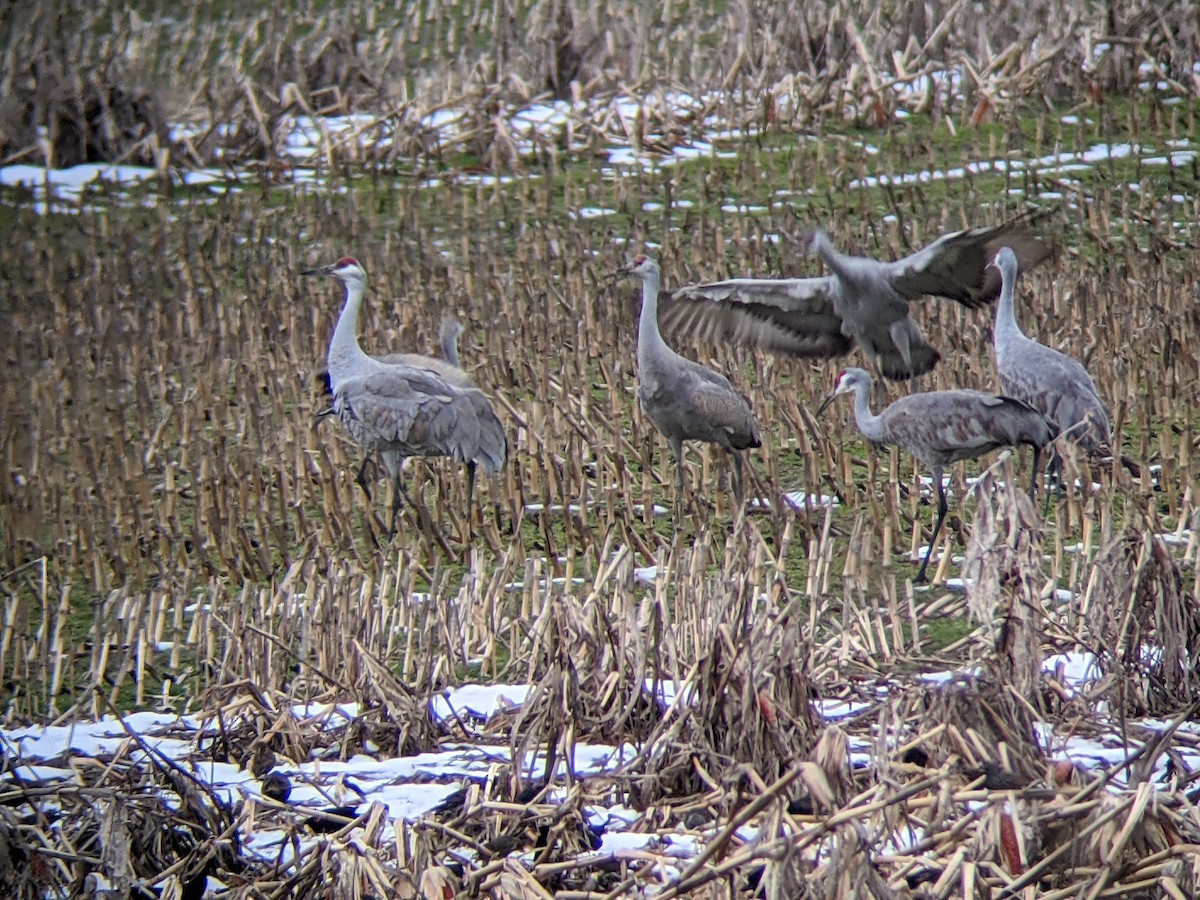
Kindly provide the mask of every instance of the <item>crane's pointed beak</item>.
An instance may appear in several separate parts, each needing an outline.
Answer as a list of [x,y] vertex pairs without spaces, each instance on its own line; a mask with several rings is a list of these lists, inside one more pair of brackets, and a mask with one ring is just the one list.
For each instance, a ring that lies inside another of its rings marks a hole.
[[332,273],[336,265],[330,264],[328,265],[302,270],[300,274],[304,276],[327,275]]
[[835,391],[828,394],[818,408],[815,415],[820,416],[824,413],[827,408],[831,405],[838,395]]

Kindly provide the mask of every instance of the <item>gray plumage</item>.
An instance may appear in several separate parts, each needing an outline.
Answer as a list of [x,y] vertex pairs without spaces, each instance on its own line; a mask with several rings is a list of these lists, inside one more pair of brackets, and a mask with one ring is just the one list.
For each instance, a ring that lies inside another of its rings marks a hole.
[[841,394],[854,392],[854,411],[856,424],[865,437],[876,443],[901,447],[911,453],[930,470],[937,491],[938,509],[928,549],[916,577],[923,582],[931,553],[948,508],[942,479],[945,466],[957,461],[977,458],[1001,447],[1027,445],[1033,447],[1033,470],[1032,491],[1040,469],[1041,450],[1054,438],[1054,429],[1039,412],[1020,400],[973,390],[951,390],[917,393],[898,399],[876,416],[870,410],[871,376],[863,369],[851,368],[840,373],[833,391],[819,407],[818,416]]
[[451,317],[443,317],[439,327],[439,348],[441,352],[441,358],[419,354],[411,353],[389,354],[376,358],[380,361],[389,364],[415,366],[433,371],[454,385],[465,388],[476,388],[475,382],[460,368],[457,345],[463,326]]
[[442,318],[439,329],[439,343],[443,358],[453,366],[460,367],[458,351],[458,340],[463,330],[463,326],[456,320],[447,316]]
[[654,260],[639,255],[624,271],[642,281],[642,301],[637,342],[638,382],[637,395],[642,409],[670,444],[676,465],[676,486],[681,493],[684,486],[682,443],[685,439],[717,443],[729,453],[733,461],[733,487],[739,506],[743,499],[741,450],[761,446],[761,436],[748,400],[722,375],[677,354],[662,339],[657,320],[657,303],[661,280],[660,268]]
[[1000,289],[1000,279],[986,264],[1001,245],[1013,246],[1027,270],[1047,258],[1051,249],[1016,222],[993,227],[977,228],[947,234],[909,256],[889,263],[840,253],[821,230],[811,234],[810,248],[833,272],[826,277],[779,279],[736,279],[677,289],[664,302],[663,325],[669,330],[712,341],[728,341],[801,357],[828,358],[846,355],[856,343],[861,346],[877,375],[894,380],[911,379],[932,370],[941,357],[909,315],[909,303],[930,295],[952,299],[971,309],[994,301]]
[[[1075,443],[1090,456],[1111,454],[1111,426],[1108,413],[1089,374],[1078,361],[1023,334],[1016,321],[1014,294],[1020,263],[1015,253],[1007,246],[998,251],[992,264],[1002,278],[1002,288],[996,314],[994,345],[1001,389],[1006,394],[1021,400],[1036,409],[1055,425],[1062,436]],[[1061,469],[1061,461],[1056,455],[1052,466]]]
[[[444,316],[439,324],[439,347],[442,354],[441,358],[412,353],[390,354],[378,358],[381,362],[423,368],[435,373],[454,386],[478,393],[478,389],[471,378],[460,368],[457,344],[464,327],[452,317]],[[472,497],[476,475],[476,460],[470,458],[466,463],[468,475],[468,503]],[[479,393],[479,398],[487,411],[480,410],[481,417],[495,419],[494,411],[484,395]],[[494,437],[484,444],[495,452]],[[499,452],[502,467],[506,449],[506,444]],[[386,465],[387,458],[385,450],[384,457]]]
[[370,497],[365,478],[367,460],[372,452],[379,452],[396,488],[392,514],[398,510],[404,493],[401,475],[403,460],[410,456],[445,456],[468,465],[468,504],[473,490],[475,466],[482,466],[490,475],[498,472],[506,460],[506,436],[488,400],[460,369],[443,360],[414,354],[400,354],[375,358],[362,351],[357,338],[358,318],[365,286],[365,272],[356,260],[346,257],[333,264],[303,272],[307,275],[330,275],[342,281],[346,288],[346,302],[334,331],[327,357],[329,385],[333,397],[332,410],[354,440],[368,452],[357,479]]

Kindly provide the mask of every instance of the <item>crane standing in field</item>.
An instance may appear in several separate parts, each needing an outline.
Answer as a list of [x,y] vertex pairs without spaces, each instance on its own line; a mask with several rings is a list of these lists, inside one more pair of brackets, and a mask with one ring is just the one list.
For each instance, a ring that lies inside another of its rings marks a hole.
[[[1000,384],[1003,392],[1032,406],[1054,424],[1062,437],[1078,446],[1089,457],[1111,455],[1111,426],[1108,413],[1089,374],[1078,361],[1023,334],[1016,321],[1014,295],[1019,266],[1017,255],[1008,247],[1001,247],[991,265],[1001,274],[1002,284],[993,337]],[[1050,465],[1052,476],[1061,481],[1062,459],[1059,453],[1053,452]]]
[[676,465],[676,484],[678,495],[682,496],[684,486],[683,440],[697,440],[719,444],[729,453],[733,463],[733,490],[739,509],[744,499],[741,450],[761,446],[761,436],[748,400],[722,375],[675,353],[662,339],[657,320],[657,304],[661,281],[659,264],[645,256],[637,256],[623,272],[642,281],[642,298],[637,341],[638,380],[637,395],[642,409],[658,429],[669,441]]
[[876,376],[894,380],[913,379],[932,370],[941,357],[909,315],[909,303],[931,294],[952,299],[970,309],[990,304],[1000,289],[1000,279],[987,269],[987,262],[1000,246],[1013,246],[1027,270],[1048,257],[1051,248],[1016,222],[949,233],[910,255],[890,263],[839,253],[822,230],[813,231],[808,240],[810,252],[821,257],[833,274],[824,277],[780,279],[736,279],[676,289],[664,304],[664,327],[709,340],[726,340],[783,354],[814,358],[840,357],[857,343],[862,347]]
[[956,461],[976,458],[1005,446],[1030,445],[1033,449],[1033,472],[1030,490],[1031,494],[1039,474],[1041,450],[1055,437],[1053,428],[1040,413],[1020,400],[973,390],[950,390],[915,393],[894,401],[878,415],[871,414],[869,398],[872,384],[870,375],[862,369],[852,368],[839,373],[834,388],[818,409],[819,416],[839,394],[854,393],[854,413],[857,426],[864,436],[875,443],[898,446],[908,451],[930,470],[937,493],[937,513],[927,551],[915,579],[924,582],[928,564],[948,507],[943,482],[944,467]]
[[367,454],[356,479],[370,499],[365,473],[370,454],[378,450],[396,489],[392,507],[393,525],[405,494],[401,476],[403,461],[407,456],[446,456],[468,464],[468,507],[472,499],[476,465],[482,465],[489,474],[496,474],[505,463],[507,446],[504,430],[487,399],[458,367],[434,358],[410,354],[373,358],[362,351],[357,338],[358,321],[367,274],[354,258],[345,257],[332,264],[302,272],[306,275],[329,275],[342,281],[346,290],[345,304],[334,331],[327,357],[328,373],[334,413]]

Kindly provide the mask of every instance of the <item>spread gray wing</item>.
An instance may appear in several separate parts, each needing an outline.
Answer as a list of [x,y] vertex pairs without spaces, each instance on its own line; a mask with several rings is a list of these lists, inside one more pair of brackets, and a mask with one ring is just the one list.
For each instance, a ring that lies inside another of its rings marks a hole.
[[918,300],[930,294],[954,300],[969,308],[977,308],[991,303],[998,297],[1001,286],[1000,272],[987,266],[1001,247],[1008,246],[1016,252],[1022,273],[1030,270],[1050,256],[1053,248],[1020,225],[1010,224],[964,230],[944,235],[915,253],[885,265],[889,279],[897,292],[909,300]]
[[714,343],[726,342],[800,357],[825,358],[845,355],[854,343],[842,330],[842,319],[834,312],[832,295],[835,285],[831,277],[791,279],[736,279],[680,288],[660,299],[660,324],[669,332]]

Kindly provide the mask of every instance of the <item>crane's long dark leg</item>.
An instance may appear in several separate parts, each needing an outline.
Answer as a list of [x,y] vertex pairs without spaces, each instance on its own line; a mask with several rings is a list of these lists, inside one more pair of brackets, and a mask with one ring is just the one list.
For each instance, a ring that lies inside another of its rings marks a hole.
[[676,528],[678,528],[680,513],[682,508],[685,486],[683,465],[684,467],[682,440],[670,437],[669,441],[675,463],[676,474],[675,483],[676,490],[673,511]]
[[450,559],[457,559],[458,555],[448,543],[445,536],[432,520],[428,511],[422,502],[418,502],[408,495],[402,480],[401,466],[398,465],[393,479],[395,487],[392,510],[392,534],[395,534],[399,512],[406,502],[410,508],[414,510],[419,528],[434,539]]
[[733,464],[733,492],[739,511],[744,508],[743,473],[743,466],[740,454],[737,450],[729,449]]
[[475,534],[474,527],[474,514],[473,495],[476,478],[476,463],[472,460],[468,460],[466,465],[467,471],[467,497],[466,524],[467,532],[464,543],[469,543],[473,542]]
[[354,480],[362,489],[367,501],[365,513],[365,523],[368,536],[373,546],[379,548],[379,543],[376,532],[383,530],[384,524],[376,515],[372,507],[372,494],[367,476],[367,470],[371,462],[372,454],[368,452],[364,457]]
[[1035,497],[1037,484],[1040,476],[1041,460],[1041,450],[1038,446],[1033,446],[1031,463],[1032,467],[1031,479],[1029,489],[1029,496],[1032,503]]
[[942,477],[943,472],[939,469],[934,469],[933,475],[937,490],[938,502],[937,515],[928,547],[923,561],[915,578],[916,583],[926,581],[926,571],[939,533],[948,508]]
[[684,468],[683,451],[682,440],[672,438],[670,442],[671,447],[676,469],[676,477],[675,481],[676,487],[679,492],[683,491],[685,487]]
[[362,463],[359,468],[355,479],[356,483],[362,488],[369,505],[372,499],[371,492],[366,475],[366,471],[371,459],[371,454],[368,453],[364,458]]
[[1062,483],[1063,460],[1061,454],[1051,448],[1047,469],[1047,486],[1043,512],[1043,517],[1048,517],[1051,496],[1064,490]]
[[475,485],[477,468],[476,463],[472,460],[468,460],[466,464],[467,472],[467,503],[469,508],[473,502],[473,494]]
[[402,473],[399,466],[393,477],[394,490],[391,511],[392,516],[391,523],[390,534],[395,535],[399,514],[406,501],[411,505],[413,505],[408,497],[403,482]]

